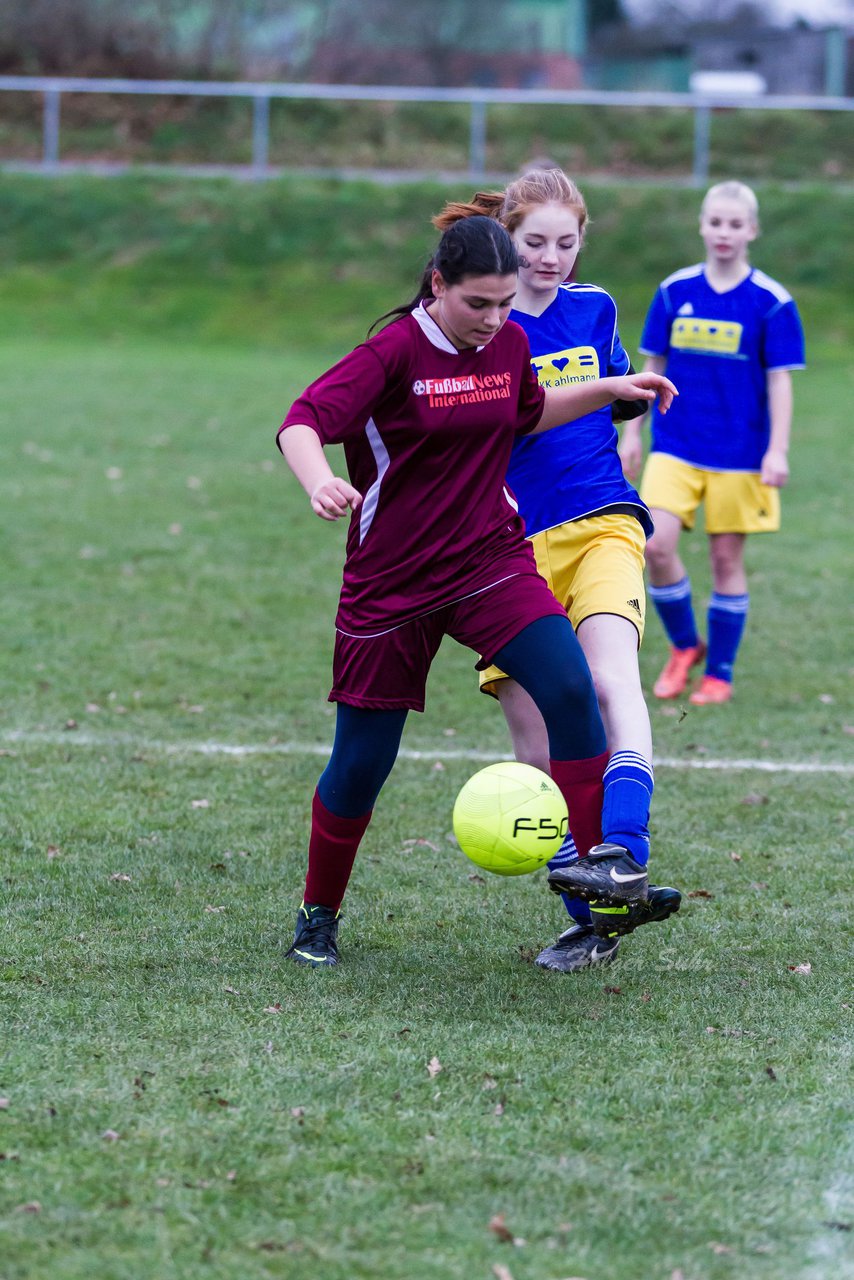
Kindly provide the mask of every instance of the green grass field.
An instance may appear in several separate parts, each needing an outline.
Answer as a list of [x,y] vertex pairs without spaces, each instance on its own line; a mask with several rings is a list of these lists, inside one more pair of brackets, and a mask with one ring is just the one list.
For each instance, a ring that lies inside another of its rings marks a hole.
[[[530,959],[564,924],[541,875],[512,881],[477,875],[450,837],[453,796],[481,759],[509,754],[500,712],[476,691],[472,656],[448,643],[434,667],[425,716],[414,716],[355,868],[336,973],[306,973],[282,961],[301,891],[309,798],[334,726],[326,695],[344,530],[318,522],[272,446],[292,395],[402,295],[420,250],[413,221],[390,216],[347,277],[317,258],[312,217],[351,216],[372,194],[339,188],[281,205],[278,249],[245,234],[269,195],[225,187],[18,183],[8,188],[3,236],[0,461],[4,617],[0,653],[3,908],[0,946],[0,1280],[303,1280],[834,1280],[854,1277],[850,883],[852,739],[850,562],[842,472],[852,387],[844,297],[819,270],[828,245],[843,240],[841,200],[822,209],[812,257],[763,259],[767,271],[803,271],[811,370],[798,378],[793,472],[781,535],[751,544],[752,618],[729,708],[653,707],[658,764],[654,819],[655,878],[687,893],[680,915],[630,937],[616,967],[566,978],[537,971]],[[626,276],[623,334],[631,347],[657,276],[622,257],[609,265]],[[625,221],[595,210],[603,240],[626,244],[640,212],[628,194]],[[51,259],[26,244],[40,222],[65,230],[65,247]],[[164,262],[152,208],[187,233]],[[700,533],[685,546],[701,599],[709,581]],[[651,618],[642,666],[651,682],[665,643]],[[149,250],[118,259],[132,209]],[[437,195],[383,195],[393,211]],[[99,211],[86,258],[85,198]],[[291,236],[301,257],[287,293]]]

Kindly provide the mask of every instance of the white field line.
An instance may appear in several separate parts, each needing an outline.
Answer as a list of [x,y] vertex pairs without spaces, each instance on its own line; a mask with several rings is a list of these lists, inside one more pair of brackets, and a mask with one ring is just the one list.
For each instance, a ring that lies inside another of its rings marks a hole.
[[[190,755],[241,757],[275,755],[328,757],[331,744],[288,741],[243,744],[203,740],[175,742],[137,738],[131,735],[95,735],[71,729],[59,732],[12,730],[0,733],[0,742],[21,746],[52,745],[75,746],[96,749],[131,748],[139,752],[157,753],[169,756]],[[654,766],[660,769],[779,773],[854,776],[854,763],[835,761],[818,762],[773,760],[750,758],[697,758],[655,757]],[[428,762],[461,760],[487,764],[503,758],[499,753],[466,748],[457,749],[442,747],[419,749],[402,747],[398,756],[403,759]]]

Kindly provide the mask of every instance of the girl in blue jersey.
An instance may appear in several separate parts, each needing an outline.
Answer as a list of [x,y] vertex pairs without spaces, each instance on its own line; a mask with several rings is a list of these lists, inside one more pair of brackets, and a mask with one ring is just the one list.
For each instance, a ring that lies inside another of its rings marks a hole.
[[[647,369],[667,373],[678,381],[681,393],[678,410],[665,421],[653,413],[651,449],[640,492],[652,510],[656,533],[647,546],[650,593],[672,646],[670,656],[653,689],[657,698],[678,698],[687,687],[691,668],[706,658],[704,679],[689,697],[694,705],[726,703],[732,696],[733,669],[747,617],[749,599],[744,560],[746,534],[777,531],[780,521],[779,489],[789,480],[788,451],[792,412],[791,370],[804,367],[803,333],[795,301],[783,287],[748,263],[749,244],[758,236],[758,205],[753,191],[739,181],[714,185],[703,199],[699,230],[706,249],[705,262],[673,273],[660,286],[648,312],[641,343]],[[714,585],[707,616],[708,649],[697,632],[688,573],[677,551],[681,530],[692,528],[699,503],[704,503]],[[620,450],[628,476],[637,476],[641,459],[640,421],[626,424]]]
[[[611,754],[602,781],[591,778],[591,785],[601,786],[603,827],[610,833],[616,830],[638,864],[646,865],[649,857],[649,810],[653,787],[651,725],[640,682],[637,653],[644,627],[644,546],[653,526],[647,508],[624,477],[617,452],[617,434],[610,405],[565,424],[538,438],[516,438],[507,475],[543,576],[566,609],[591,670]],[[583,243],[588,210],[576,185],[560,169],[541,169],[524,174],[502,193],[478,193],[470,204],[450,203],[435,222],[441,229],[464,217],[486,211],[503,223],[513,238],[520,260],[518,289],[511,316],[527,333],[538,381],[547,389],[578,385],[632,371],[618,334],[616,304],[606,291],[592,284],[567,284]],[[536,958],[539,966],[567,973],[615,959],[622,934],[641,924],[663,919],[679,908],[680,894],[674,889],[651,886],[643,912],[581,901],[575,893],[585,888],[585,847],[576,848],[571,838],[550,865],[549,885],[561,893],[574,924]],[[542,715],[521,685],[495,666],[481,673],[481,688],[497,697],[507,720],[517,759],[549,770],[548,740]],[[641,402],[616,405],[619,417],[645,412],[646,405]],[[610,937],[598,936],[610,925]]]

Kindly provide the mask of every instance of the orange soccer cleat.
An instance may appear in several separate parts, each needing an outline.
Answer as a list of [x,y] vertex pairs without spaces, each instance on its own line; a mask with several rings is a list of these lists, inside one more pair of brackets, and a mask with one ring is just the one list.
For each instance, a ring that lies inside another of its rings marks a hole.
[[689,697],[690,704],[697,705],[724,704],[732,699],[732,683],[710,675],[704,675],[700,685]]
[[693,667],[704,659],[706,652],[706,646],[701,640],[697,645],[687,648],[672,647],[669,659],[653,687],[654,695],[660,699],[674,699],[683,693],[687,686],[690,672]]

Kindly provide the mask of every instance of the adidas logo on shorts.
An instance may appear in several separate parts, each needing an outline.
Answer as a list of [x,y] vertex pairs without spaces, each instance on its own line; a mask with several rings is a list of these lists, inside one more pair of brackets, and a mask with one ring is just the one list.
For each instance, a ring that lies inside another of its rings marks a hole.
[[641,616],[641,612],[640,603],[638,599],[634,598],[626,602],[628,606],[636,612],[639,617]]

